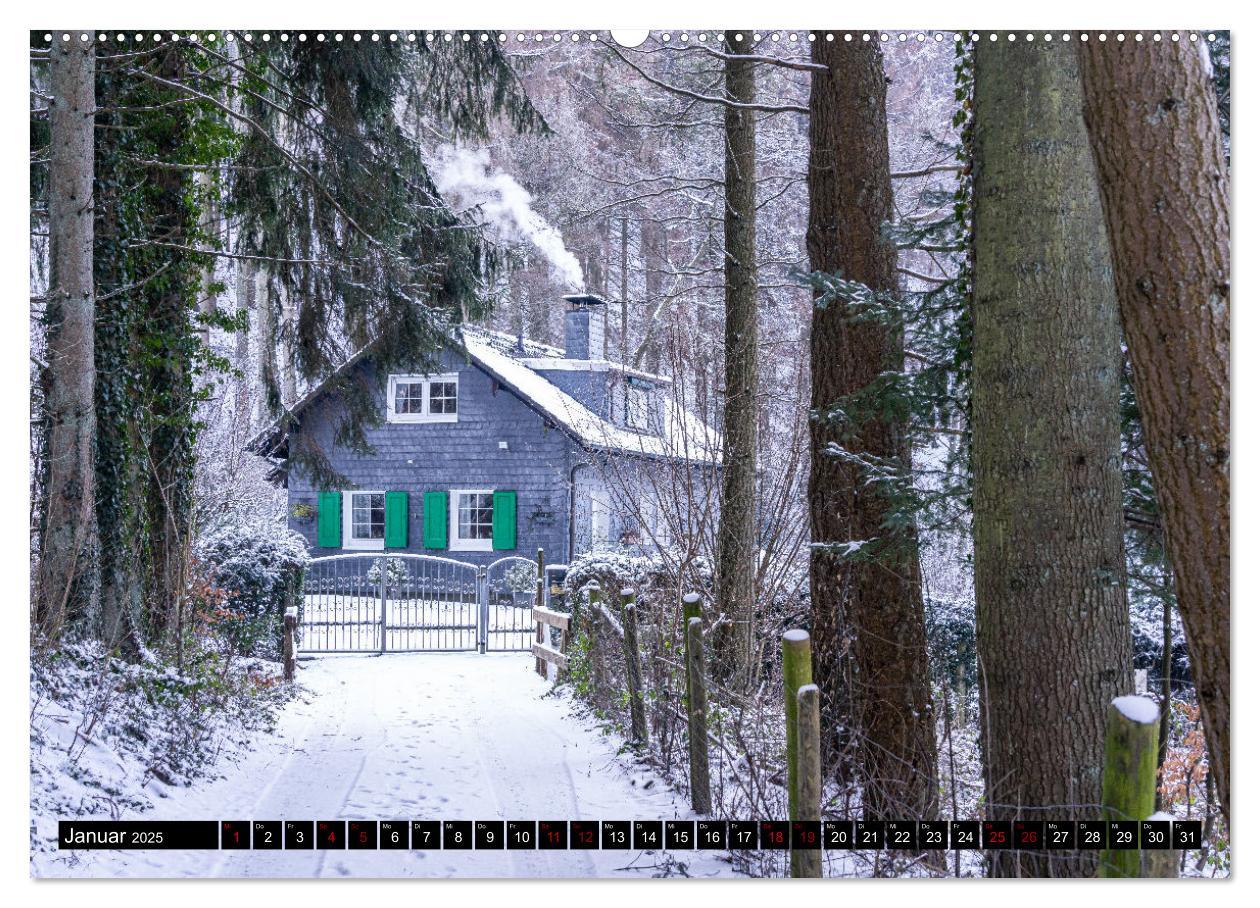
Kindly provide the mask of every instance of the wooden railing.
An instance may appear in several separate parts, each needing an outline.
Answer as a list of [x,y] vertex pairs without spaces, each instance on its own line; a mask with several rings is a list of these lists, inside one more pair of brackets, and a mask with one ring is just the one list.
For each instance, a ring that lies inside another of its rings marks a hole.
[[[536,640],[532,647],[538,672],[543,678],[547,676],[546,664],[552,664],[562,671],[568,669],[568,658],[563,652],[567,644],[571,616],[536,604],[532,611],[532,618],[537,624]],[[560,644],[558,649],[550,646],[550,635],[547,631],[548,626],[560,630]]]

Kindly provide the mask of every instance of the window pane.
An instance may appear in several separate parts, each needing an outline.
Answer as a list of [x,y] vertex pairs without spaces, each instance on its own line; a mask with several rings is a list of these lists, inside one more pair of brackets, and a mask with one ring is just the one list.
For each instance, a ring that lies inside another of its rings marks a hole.
[[457,382],[430,382],[429,389],[429,412],[434,415],[441,414],[455,414],[457,410]]
[[356,539],[384,539],[384,493],[353,493],[352,498],[352,537]]
[[397,382],[395,388],[395,412],[401,414],[418,414],[423,412],[423,392],[424,386],[422,382]]
[[632,428],[644,430],[651,428],[650,393],[641,388],[627,387],[626,408],[626,425]]
[[458,514],[458,534],[460,539],[476,540],[491,539],[493,531],[493,501],[491,493],[461,493],[459,497]]

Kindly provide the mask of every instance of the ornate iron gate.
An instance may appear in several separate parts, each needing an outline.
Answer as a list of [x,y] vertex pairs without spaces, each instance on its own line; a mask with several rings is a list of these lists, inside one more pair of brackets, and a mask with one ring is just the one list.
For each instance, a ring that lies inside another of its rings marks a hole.
[[533,634],[531,616],[537,568],[531,560],[514,556],[498,560],[484,569],[471,563],[430,555],[368,553],[325,556],[311,559],[306,570],[298,629],[300,650],[306,653],[453,651],[530,651]]
[[537,589],[538,573],[537,563],[528,558],[509,556],[495,561],[486,568],[484,622],[485,651],[530,651],[534,639],[535,625],[531,617]]

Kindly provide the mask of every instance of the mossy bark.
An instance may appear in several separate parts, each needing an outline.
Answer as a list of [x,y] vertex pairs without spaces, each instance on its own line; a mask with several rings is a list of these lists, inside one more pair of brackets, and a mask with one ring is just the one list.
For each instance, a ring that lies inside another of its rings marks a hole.
[[48,191],[49,283],[45,313],[46,364],[42,371],[43,413],[45,426],[43,512],[40,530],[40,555],[36,576],[37,625],[53,639],[67,622],[81,624],[94,617],[99,600],[99,545],[95,515],[95,288],[93,276],[93,183],[96,42],[80,42],[76,31],[69,41],[55,40],[49,52],[49,104],[50,137]]
[[[1075,50],[1056,43],[981,40],[975,50],[973,447],[975,574],[982,741],[988,815],[994,818],[1085,819],[1099,801],[1107,704],[1132,688],[1132,659],[1125,591],[1120,454],[1121,335],[1106,232],[1081,107],[1080,81]],[[1092,876],[1096,858],[1086,850],[1054,857],[1031,852],[996,852],[990,868],[995,875]]]
[[704,652],[701,619],[697,616],[688,619],[686,635],[687,700],[689,765],[692,809],[699,814],[708,814],[712,811],[707,726],[707,694],[704,670]]
[[[1127,716],[1113,704],[1107,711],[1107,731],[1102,786],[1103,820],[1140,821],[1149,817],[1155,806],[1159,718],[1149,722],[1137,721]],[[1141,875],[1141,852],[1137,850],[1108,849],[1102,852],[1099,874],[1104,877],[1137,877]]]
[[1080,44],[1086,118],[1096,159],[1115,266],[1120,308],[1142,423],[1196,689],[1203,714],[1208,747],[1227,822],[1230,808],[1230,271],[1229,176],[1213,86],[1199,46],[1183,41]]
[[[936,747],[917,536],[913,522],[889,521],[890,500],[852,458],[836,457],[835,447],[909,471],[912,459],[904,425],[894,418],[872,415],[849,423],[824,417],[885,374],[905,371],[904,338],[899,327],[870,319],[856,320],[841,300],[813,307],[810,339],[811,401],[809,486],[811,627],[816,653],[815,666],[821,691],[824,757],[830,769],[844,770],[840,756],[849,743],[833,730],[855,725],[865,810],[871,818],[933,817],[937,809]],[[861,283],[879,293],[898,292],[897,249],[884,230],[894,218],[882,54],[876,42],[817,41],[813,49],[814,61],[828,68],[813,73],[810,99],[809,220],[806,240],[811,269]],[[825,546],[865,540],[863,558],[855,559]]]
[[810,640],[809,635],[801,631],[789,631],[782,637],[782,651],[787,762],[788,819],[799,819],[798,790],[798,705],[797,694],[801,687],[813,683],[812,674]]
[[[727,105],[724,110],[725,138],[724,260],[725,298],[723,441],[719,522],[716,545],[717,598],[729,621],[714,628],[714,665],[717,675],[736,687],[750,683],[753,672],[753,644],[755,595],[758,396],[758,321],[756,216],[756,114],[751,110]],[[747,34],[743,42],[735,41],[735,32],[725,33],[725,88],[727,100],[746,105],[755,102],[755,63],[746,56],[751,40]]]

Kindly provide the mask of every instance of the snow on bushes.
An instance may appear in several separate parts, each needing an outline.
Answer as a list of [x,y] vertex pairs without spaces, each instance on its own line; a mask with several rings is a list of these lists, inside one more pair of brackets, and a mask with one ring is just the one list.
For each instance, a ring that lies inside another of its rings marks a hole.
[[564,586],[569,597],[593,582],[602,588],[606,597],[612,598],[618,596],[623,588],[633,588],[641,601],[659,599],[662,594],[674,598],[689,592],[710,590],[714,576],[711,564],[705,557],[694,557],[680,573],[678,563],[659,554],[639,555],[621,551],[597,551],[578,556],[569,565]]
[[240,655],[278,658],[281,649],[284,609],[290,605],[300,606],[302,579],[309,558],[305,541],[299,534],[273,524],[259,523],[225,526],[199,540],[195,550],[197,574],[193,590],[194,601],[200,606],[204,620]]
[[32,649],[30,689],[31,853],[55,848],[57,819],[77,816],[116,819],[125,811],[146,811],[171,788],[186,785],[209,772],[217,760],[248,747],[251,738],[273,726],[275,710],[288,695],[278,664],[257,659],[236,657],[217,646],[188,648],[182,672],[147,651],[136,665],[111,657],[97,640],[63,642],[58,650]]

